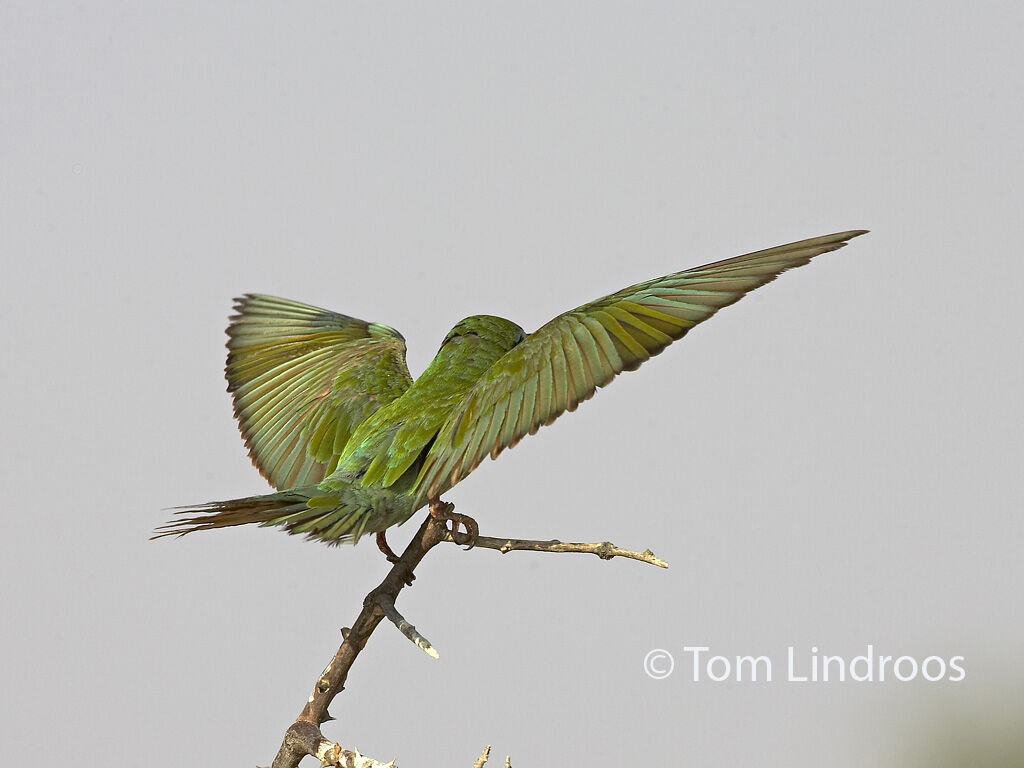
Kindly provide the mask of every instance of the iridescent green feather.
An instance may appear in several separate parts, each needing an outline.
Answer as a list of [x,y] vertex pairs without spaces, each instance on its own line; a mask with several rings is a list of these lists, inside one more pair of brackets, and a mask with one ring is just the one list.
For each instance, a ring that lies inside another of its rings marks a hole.
[[709,264],[635,285],[556,317],[499,360],[478,381],[451,415],[429,450],[416,481],[416,505],[436,497],[463,479],[488,455],[493,458],[525,436],[577,406],[622,371],[632,370],[720,310],[791,268],[805,264],[813,257],[839,248],[862,231],[850,231],[802,241]]
[[649,280],[563,313],[528,337],[513,322],[490,316],[469,317],[454,326],[425,372],[413,383],[405,366],[403,337],[392,329],[290,301],[257,294],[239,298],[230,326],[227,375],[241,429],[254,463],[283,492],[203,505],[183,512],[189,516],[161,528],[160,536],[256,522],[333,543],[356,540],[366,531],[380,531],[400,523],[466,477],[489,454],[492,458],[584,401],[623,371],[633,370],[712,315],[783,272],[840,247],[863,232],[849,231],[781,246]]
[[339,462],[337,471],[325,479],[323,487],[340,487],[357,481],[361,487],[379,486],[391,488],[414,467],[417,473],[419,460],[466,393],[492,364],[526,336],[518,326],[504,319],[488,316],[475,316],[462,321],[449,333],[431,364],[402,397],[374,414],[357,429]]
[[226,373],[238,423],[254,464],[275,487],[284,489],[316,483],[333,470],[352,433],[372,413],[401,396],[412,383],[405,361],[405,340],[393,329],[289,300],[257,294],[249,294],[236,300],[236,311],[227,330],[229,351]]

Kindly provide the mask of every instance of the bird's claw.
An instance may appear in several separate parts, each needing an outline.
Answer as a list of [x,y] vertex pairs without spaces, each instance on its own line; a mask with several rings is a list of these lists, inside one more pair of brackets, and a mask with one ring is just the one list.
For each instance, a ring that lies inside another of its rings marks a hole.
[[451,522],[450,533],[454,539],[460,525],[464,526],[468,538],[467,551],[473,548],[479,533],[479,527],[477,523],[472,517],[454,512],[455,507],[453,503],[438,500],[430,504],[430,514],[436,519]]

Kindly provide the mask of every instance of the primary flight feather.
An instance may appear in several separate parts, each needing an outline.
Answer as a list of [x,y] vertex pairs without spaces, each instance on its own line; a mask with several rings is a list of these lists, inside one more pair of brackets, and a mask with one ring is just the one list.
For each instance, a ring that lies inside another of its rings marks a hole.
[[226,374],[240,430],[255,466],[280,492],[200,505],[158,529],[157,537],[249,523],[274,526],[330,543],[355,542],[365,533],[376,532],[382,549],[392,557],[382,533],[429,504],[432,513],[463,523],[474,536],[476,524],[441,502],[439,497],[471,473],[488,454],[492,458],[576,406],[621,372],[633,370],[712,315],[787,270],[807,263],[815,256],[841,248],[861,230],[813,238],[709,264],[640,283],[562,314],[528,335],[512,321],[485,315],[464,318],[448,333],[428,368],[413,382],[405,363],[405,339],[394,329],[284,299],[251,293],[237,300],[230,323]]

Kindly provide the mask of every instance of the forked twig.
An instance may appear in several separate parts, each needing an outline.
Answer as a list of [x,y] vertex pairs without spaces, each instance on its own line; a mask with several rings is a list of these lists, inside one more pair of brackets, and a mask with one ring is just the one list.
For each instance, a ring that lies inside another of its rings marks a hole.
[[[349,768],[387,768],[395,763],[381,763],[324,738],[319,727],[331,718],[328,709],[335,696],[343,690],[348,672],[378,624],[386,617],[412,642],[431,657],[438,658],[438,653],[429,642],[395,607],[398,595],[412,580],[415,569],[427,552],[443,540],[464,545],[469,542],[466,534],[452,534],[444,522],[428,514],[407,547],[380,584],[365,597],[362,609],[352,627],[342,629],[343,641],[332,660],[323,670],[298,718],[287,730],[280,748],[272,764],[272,768],[296,768],[304,756],[311,755],[320,760],[322,765]],[[623,557],[667,568],[667,563],[655,557],[651,551],[638,552],[622,549],[608,542],[594,543],[576,543],[497,538],[477,536],[475,546],[505,553],[516,550],[562,553],[589,553],[605,559]],[[478,758],[473,768],[481,768],[490,756],[489,746]],[[510,759],[506,757],[505,766],[510,768]]]

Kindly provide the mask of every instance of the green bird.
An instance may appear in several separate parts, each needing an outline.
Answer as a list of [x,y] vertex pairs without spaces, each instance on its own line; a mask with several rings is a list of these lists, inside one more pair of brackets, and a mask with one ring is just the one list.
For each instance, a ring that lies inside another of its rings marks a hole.
[[858,230],[822,236],[732,258],[640,283],[561,314],[530,335],[510,320],[488,315],[471,316],[454,325],[425,371],[414,382],[406,366],[404,337],[394,329],[281,298],[251,293],[237,300],[228,328],[226,376],[238,424],[253,463],[278,493],[209,503],[180,511],[177,519],[158,528],[155,537],[254,523],[333,544],[358,541],[365,533],[376,532],[378,545],[391,561],[397,559],[384,538],[386,529],[401,524],[426,505],[434,516],[465,527],[471,543],[479,532],[476,522],[439,498],[475,469],[488,454],[493,458],[590,397],[622,371],[633,370],[718,311],[785,272],[866,232]]

